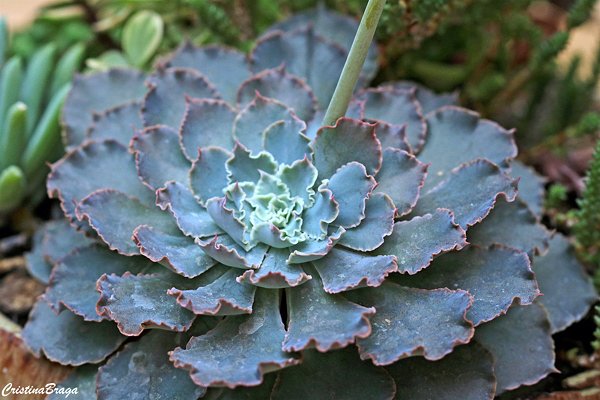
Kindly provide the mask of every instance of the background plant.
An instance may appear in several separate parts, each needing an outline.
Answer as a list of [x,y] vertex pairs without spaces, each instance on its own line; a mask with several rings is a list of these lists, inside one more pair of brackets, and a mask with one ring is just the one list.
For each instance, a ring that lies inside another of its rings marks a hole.
[[4,19],[0,23],[0,61],[2,61],[2,71],[0,79],[0,212],[3,216],[12,211],[23,202],[30,205],[36,205],[43,197],[45,179],[48,171],[45,161],[54,161],[62,155],[59,120],[63,102],[70,87],[70,81],[74,72],[79,66],[83,57],[83,47],[77,44],[68,49],[60,59],[56,60],[56,47],[50,43],[35,52],[25,66],[22,57],[14,56],[4,62],[4,56],[8,51],[9,36]]

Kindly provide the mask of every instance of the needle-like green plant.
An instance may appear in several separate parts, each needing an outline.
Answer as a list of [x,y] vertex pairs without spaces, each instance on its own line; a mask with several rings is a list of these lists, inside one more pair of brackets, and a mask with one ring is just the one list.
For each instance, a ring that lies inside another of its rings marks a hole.
[[44,185],[48,169],[45,163],[54,161],[64,154],[61,144],[59,118],[63,102],[70,88],[70,80],[82,61],[84,49],[83,45],[74,45],[56,62],[56,48],[51,44],[40,49],[25,63],[19,56],[15,56],[4,62],[4,57],[7,51],[9,38],[5,20],[0,21],[0,64],[2,68],[0,75],[0,219],[22,204],[34,205],[44,197]]
[[[188,42],[162,61],[150,75],[134,70],[115,69],[76,78],[62,114],[67,155],[53,165],[47,190],[59,200],[69,222],[57,223],[38,233],[36,251],[28,256],[32,272],[49,283],[21,335],[34,352],[62,364],[81,366],[62,386],[82,388],[83,397],[105,399],[139,398],[350,399],[488,399],[521,385],[535,383],[555,370],[552,335],[585,314],[597,296],[562,236],[555,237],[539,223],[542,185],[532,172],[512,160],[517,154],[511,131],[455,105],[455,96],[438,96],[419,86],[396,81],[374,88],[365,87],[377,70],[376,53],[365,46],[354,59],[368,59],[359,74],[357,91],[351,79],[340,85],[341,96],[334,95],[348,54],[347,46],[356,31],[370,33],[383,1],[371,1],[360,28],[351,20],[324,10],[301,14],[279,24],[259,39],[249,56],[223,47],[197,47]],[[332,101],[331,114],[333,124],[321,124]]]

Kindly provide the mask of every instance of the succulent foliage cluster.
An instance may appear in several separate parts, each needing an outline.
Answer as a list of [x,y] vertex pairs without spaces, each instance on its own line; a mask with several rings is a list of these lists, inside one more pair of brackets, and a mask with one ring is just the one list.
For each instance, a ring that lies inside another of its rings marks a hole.
[[275,399],[362,398],[488,398],[521,385],[534,383],[555,370],[552,334],[582,317],[597,297],[563,237],[552,234],[540,223],[542,188],[538,177],[513,159],[517,152],[511,132],[456,105],[455,95],[439,96],[415,84],[396,82],[366,89],[377,69],[375,50],[371,53],[349,110],[334,126],[320,126],[357,26],[354,21],[321,9],[283,21],[258,40],[249,56],[224,47],[197,47],[188,42],[160,63],[152,74],[118,68],[76,78],[63,110],[64,137],[69,153],[53,165],[47,184],[50,195],[59,199],[69,222],[55,223],[38,233],[36,251],[28,256],[31,271],[50,285],[33,310],[22,336],[35,353],[78,368],[64,385],[83,387],[99,399],[150,398],[195,399],[201,397]]
[[[592,161],[590,163],[587,175],[586,187],[582,194],[582,199],[578,201],[580,209],[577,213],[578,221],[573,228],[578,242],[584,247],[588,249],[593,247],[597,249],[600,247],[600,142],[594,152]],[[599,252],[596,249],[595,253]]]
[[0,217],[13,210],[25,200],[28,204],[33,205],[43,198],[43,189],[48,169],[44,162],[57,160],[64,152],[61,142],[59,121],[62,105],[69,90],[73,72],[78,69],[83,57],[84,48],[78,44],[68,49],[56,62],[56,47],[50,43],[33,54],[26,64],[20,56],[14,56],[5,61],[4,56],[8,53],[9,37],[4,18],[0,22],[0,63],[2,67],[0,77]]

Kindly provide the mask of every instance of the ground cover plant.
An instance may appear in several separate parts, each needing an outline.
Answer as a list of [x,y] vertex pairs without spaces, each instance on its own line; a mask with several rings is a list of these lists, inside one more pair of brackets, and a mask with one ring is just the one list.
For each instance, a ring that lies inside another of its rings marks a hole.
[[188,42],[160,62],[151,74],[121,68],[77,77],[62,109],[67,155],[53,165],[47,184],[50,195],[59,199],[67,220],[38,233],[39,247],[29,256],[31,271],[50,285],[34,308],[22,335],[34,352],[62,364],[80,366],[63,386],[81,388],[83,395],[101,398],[206,398],[490,398],[516,387],[535,383],[555,370],[552,336],[585,314],[597,296],[562,235],[553,236],[540,222],[542,181],[514,159],[517,152],[511,131],[456,105],[455,95],[440,96],[416,85],[397,81],[367,89],[378,65],[371,50],[345,116],[321,126],[349,51],[343,46],[358,28],[355,22],[320,9],[319,13],[301,14],[278,25],[260,39],[248,56],[224,47],[197,47]]

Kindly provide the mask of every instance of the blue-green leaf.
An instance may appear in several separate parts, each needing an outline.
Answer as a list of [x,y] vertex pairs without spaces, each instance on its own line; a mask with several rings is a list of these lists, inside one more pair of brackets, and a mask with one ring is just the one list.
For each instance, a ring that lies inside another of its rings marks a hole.
[[136,131],[143,128],[143,123],[141,119],[140,109],[142,105],[142,100],[132,101],[132,102],[120,105],[114,108],[108,109],[100,113],[94,113],[92,123],[86,133],[86,139],[113,139],[118,141],[124,146],[128,147],[130,142]]
[[375,187],[376,183],[375,179],[368,174],[364,166],[357,162],[350,162],[337,170],[327,184],[327,189],[331,190],[334,198],[338,204],[339,213],[333,223],[346,228],[351,228],[359,225],[361,221],[365,218],[365,201]]
[[68,310],[64,310],[57,316],[43,300],[38,300],[31,312],[28,322],[21,333],[24,340],[35,355],[40,356],[42,352],[50,360],[64,364],[77,366],[88,363],[98,363],[117,350],[127,337],[120,334],[114,323],[107,321],[98,322],[86,321]]
[[165,187],[157,191],[157,198],[156,203],[160,208],[164,210],[168,209],[179,227],[184,234],[195,238],[204,237],[211,237],[218,233],[224,233],[214,222],[206,210],[198,201],[187,187],[177,182],[168,182]]
[[233,137],[251,151],[252,153],[256,154],[263,150],[263,137],[265,132],[270,125],[279,121],[288,121],[293,119],[293,114],[288,107],[279,101],[264,97],[256,93],[254,100],[247,105],[237,116],[234,123],[233,133]]
[[259,269],[250,269],[245,272],[236,280],[265,288],[274,289],[298,286],[313,278],[311,275],[307,275],[300,265],[296,264],[288,264],[286,261],[290,253],[289,249],[270,248]]
[[238,245],[232,238],[227,235],[218,235],[211,240],[206,242],[199,239],[196,240],[204,252],[219,262],[228,266],[244,269],[254,268],[258,268],[261,264],[269,247],[260,243],[248,251]]
[[[293,354],[283,352],[280,347],[286,335],[279,311],[279,291],[258,288],[252,314],[228,316],[218,324],[216,328],[204,335],[192,338],[185,349],[178,347],[170,353],[170,359],[174,362],[176,367],[189,369],[192,379],[201,386],[225,386],[232,388],[240,385],[253,386],[260,384],[263,379],[263,373],[287,367],[299,362]],[[232,354],[245,356],[237,359],[235,363],[229,362]]]
[[435,255],[455,249],[459,249],[467,245],[465,232],[462,228],[454,223],[454,216],[449,210],[439,209],[432,214],[428,214],[422,217],[416,217],[408,221],[402,221],[395,223],[393,233],[385,239],[383,244],[375,250],[372,254],[383,255],[395,255],[398,259],[397,261],[399,272],[403,273],[414,274],[429,265]]
[[205,254],[192,238],[181,235],[171,235],[162,233],[146,225],[142,225],[135,229],[133,235],[133,239],[139,248],[141,254],[153,261],[158,262],[171,269],[175,272],[186,277],[191,278],[198,276],[214,266],[217,262],[211,257]]
[[486,217],[495,204],[497,199],[501,196],[508,201],[513,201],[516,197],[518,181],[512,179],[500,170],[496,165],[485,159],[478,159],[455,170],[438,186],[428,191],[420,197],[410,215],[422,215],[426,213],[431,213],[440,208],[450,209],[455,214],[455,222],[464,229],[477,223]]
[[427,166],[423,164],[415,157],[402,150],[392,149],[388,148],[383,151],[382,163],[381,168],[375,177],[379,185],[374,189],[374,193],[385,193],[391,198],[397,210],[397,215],[400,216],[407,214],[415,205],[419,196],[420,190],[425,180]]
[[[60,197],[61,205],[66,215],[74,219],[76,206],[86,197],[97,190],[109,188],[119,190],[128,195],[136,196],[143,204],[153,205],[155,201],[155,196],[152,190],[143,184],[138,177],[134,157],[124,146],[113,140],[88,141],[81,147],[73,150],[52,166],[52,170],[48,178],[48,191],[51,197]],[[94,179],[81,179],[82,176],[88,177],[93,175]]]
[[120,332],[127,336],[139,336],[145,328],[162,327],[169,330],[182,331],[189,329],[196,316],[192,312],[180,306],[174,297],[168,296],[167,291],[174,286],[189,288],[196,287],[202,278],[188,279],[173,273],[165,271],[165,273],[148,275],[133,275],[127,272],[122,276],[104,274],[98,281],[97,290],[102,294],[97,304],[97,310],[100,315],[107,316],[116,322]]
[[244,283],[238,283],[236,280],[237,271],[233,268],[227,268],[227,272],[208,284],[195,289],[181,290],[174,287],[168,290],[169,295],[176,297],[178,303],[183,307],[187,308],[195,314],[208,315],[229,315],[248,314],[252,313],[253,304],[256,286]]
[[300,287],[286,289],[287,302],[289,319],[287,333],[282,347],[284,351],[298,351],[310,348],[315,348],[321,352],[325,352],[337,348],[345,347],[360,338],[367,337],[371,332],[371,326],[368,319],[376,312],[374,308],[363,307],[346,300],[343,296],[335,294],[328,294],[323,292],[320,280],[316,276]]
[[340,247],[335,247],[325,256],[312,262],[314,266],[317,270],[323,282],[323,289],[329,293],[339,293],[351,289],[367,286],[374,287],[379,286],[390,273],[398,270],[395,256],[391,255],[372,256],[359,253]]
[[302,352],[302,363],[295,367],[284,369],[278,373],[278,379],[270,398],[276,400],[331,399],[360,400],[377,400],[393,398],[396,388],[393,380],[384,368],[359,360],[355,346],[349,346],[343,349],[322,353],[317,350],[306,350]]
[[[245,55],[234,49],[225,48],[220,46],[208,46],[200,48],[195,47],[191,42],[187,41],[180,47],[179,47],[173,56],[167,60],[166,67],[190,68],[198,71],[203,75],[215,86],[225,101],[231,105],[235,105],[238,88],[244,80],[250,77],[250,73]],[[227,74],[222,72],[227,70]]]
[[[125,255],[135,255],[140,253],[138,248],[132,239],[133,232],[139,225],[149,225],[164,233],[173,235],[178,233],[179,229],[169,214],[156,207],[147,206],[141,203],[137,198],[128,196],[122,192],[112,189],[102,189],[85,198],[77,207],[77,215],[80,220],[88,220],[90,224],[108,245],[112,250],[116,250]],[[114,213],[118,209],[121,213]]]
[[291,120],[279,121],[274,123],[265,130],[263,141],[263,148],[272,155],[279,164],[292,165],[295,161],[304,159],[305,157],[312,159],[313,150],[310,145],[310,139],[304,135],[306,128],[306,124],[302,121],[292,116]]
[[383,244],[384,238],[392,233],[394,225],[394,217],[396,213],[396,209],[390,198],[386,195],[381,193],[375,193],[370,195],[365,202],[365,217],[357,227],[347,229],[345,233],[340,239],[339,244],[360,251],[371,251]]
[[56,314],[67,308],[87,321],[99,321],[109,318],[99,315],[96,311],[96,305],[101,296],[96,289],[96,282],[104,273],[121,275],[127,272],[135,274],[143,272],[153,264],[142,256],[124,257],[100,244],[93,244],[85,247],[78,247],[71,253],[60,259],[53,270],[47,290],[43,297]]
[[311,121],[315,114],[317,106],[317,100],[313,92],[309,86],[300,79],[287,73],[283,63],[280,67],[267,70],[253,76],[244,82],[240,87],[237,96],[238,108],[243,109],[254,100],[257,92],[263,97],[270,98],[277,100],[293,110],[295,115],[303,121],[307,123]]
[[378,289],[367,288],[346,293],[346,298],[364,305],[375,307],[377,311],[372,318],[373,331],[369,337],[358,339],[357,343],[362,359],[372,359],[375,365],[389,365],[402,358],[420,354],[430,360],[438,360],[452,351],[455,346],[466,343],[470,340],[474,332],[473,324],[465,318],[467,310],[472,304],[473,298],[466,291],[460,290],[453,291],[448,289],[425,290],[402,287],[385,281]]
[[262,152],[251,155],[251,151],[247,149],[244,145],[236,142],[233,152],[233,157],[228,160],[226,164],[228,175],[228,179],[229,183],[244,182],[258,182],[261,177],[260,170],[269,174],[274,174],[277,168],[277,164],[270,153]]
[[486,249],[475,245],[470,245],[462,250],[448,253],[436,258],[427,269],[413,276],[402,275],[394,276],[394,281],[404,286],[416,287],[429,290],[442,287],[465,290],[474,296],[473,306],[467,311],[467,318],[476,326],[484,322],[489,321],[506,312],[512,303],[514,299],[518,299],[520,304],[531,304],[540,293],[533,273],[527,255],[513,248],[496,245]]
[[163,188],[168,181],[175,181],[187,186],[188,182],[188,174],[191,167],[191,163],[184,155],[180,146],[178,136],[176,131],[166,126],[154,126],[146,129],[136,134],[131,141],[130,150],[135,156],[138,173],[143,182],[154,190]]
[[66,99],[62,115],[62,120],[64,128],[64,137],[65,145],[69,149],[81,144],[90,125],[93,121],[93,112],[100,112],[134,100],[141,100],[148,89],[144,84],[147,75],[139,71],[122,69],[110,69],[106,71],[90,75],[76,75],[73,82],[73,87]]
[[223,189],[229,184],[228,177],[228,172],[226,168],[226,161],[231,157],[231,153],[219,148],[210,148],[199,151],[198,159],[195,160],[189,174],[190,187],[194,195],[200,200],[201,204],[205,205],[208,200],[214,197],[219,197],[223,195]]
[[381,167],[382,157],[382,151],[381,146],[375,135],[375,126],[345,117],[339,119],[334,127],[323,126],[317,133],[314,146],[314,157],[315,165],[319,172],[319,180],[331,178],[336,172],[340,168],[351,162],[361,163],[366,169],[367,174],[374,176]]
[[237,112],[227,103],[221,100],[207,99],[193,99],[187,98],[187,107],[184,119],[179,132],[181,143],[187,158],[193,160],[197,157],[198,149],[207,148],[211,146],[224,148],[226,150],[232,150],[234,145],[233,134],[233,125]]
[[[382,87],[366,89],[355,96],[354,101],[365,101],[363,118],[372,121],[380,121],[390,124],[393,129],[381,130],[388,133],[402,131],[400,137],[405,137],[408,144],[413,153],[418,153],[425,143],[426,124],[423,118],[421,108],[415,97],[415,89],[400,90],[387,86]],[[375,132],[377,136],[381,141],[383,147],[387,147],[400,148],[394,142],[394,137],[389,135],[379,135],[379,125]]]
[[286,70],[291,74],[302,79],[306,79],[306,83],[313,89],[318,101],[319,109],[325,109],[329,104],[345,62],[347,52],[342,48],[315,34],[313,27],[309,26],[289,33],[274,32],[259,39],[251,53],[251,67],[254,73],[269,69],[276,68],[285,63]]
[[516,156],[517,150],[513,137],[513,131],[508,131],[492,121],[481,119],[477,113],[457,107],[447,106],[426,117],[427,125],[426,143],[419,155],[419,160],[425,163],[431,163],[428,172],[428,177],[424,186],[429,189],[437,185],[446,179],[453,169],[464,163],[470,162],[478,158],[486,158],[504,170],[509,168],[509,160]]
[[178,130],[183,121],[187,106],[186,96],[192,98],[208,98],[219,99],[220,96],[212,84],[196,71],[188,69],[170,68],[172,69],[160,69],[148,78],[147,82],[150,88],[144,99],[144,104],[141,110],[144,123],[146,127],[162,124]]

